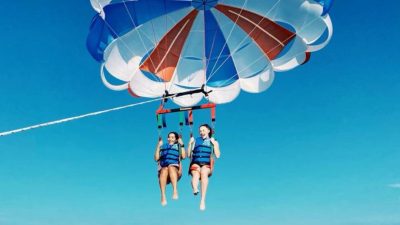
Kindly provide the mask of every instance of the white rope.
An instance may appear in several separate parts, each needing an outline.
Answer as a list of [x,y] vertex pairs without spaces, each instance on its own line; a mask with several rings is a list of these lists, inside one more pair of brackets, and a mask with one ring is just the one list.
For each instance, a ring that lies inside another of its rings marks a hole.
[[[214,64],[210,74],[214,74],[213,73],[214,69],[218,62],[220,57],[221,57],[223,51],[227,45],[228,42],[239,19],[239,17],[237,17],[233,24],[231,28],[228,36],[225,41],[225,42],[218,55],[216,62]],[[242,6],[239,14],[241,14],[243,10],[247,3],[247,0],[245,0]],[[207,83],[210,79],[213,76],[211,75],[211,77],[207,79],[205,83]],[[208,70],[208,65],[207,68]]]
[[[134,55],[134,53],[127,43],[123,40],[121,38],[108,22],[104,19],[103,20],[108,28],[117,36],[120,41],[121,39],[121,41],[131,53],[132,54]],[[104,7],[101,7],[101,11],[100,13],[103,12],[104,14],[103,8]],[[97,3],[101,6],[101,5],[98,0],[96,0]]]
[[[240,71],[233,75],[228,79],[223,82],[222,84],[217,86],[216,88],[217,88],[221,87],[227,83],[232,79],[237,76],[242,72],[246,70],[263,58],[266,56],[264,55],[262,55],[259,57],[254,61],[246,67]],[[308,23],[299,30],[299,32],[303,29],[307,27],[313,23],[317,19],[317,17],[312,20],[312,21]],[[271,52],[275,50],[280,45],[276,45],[265,54],[267,55]],[[291,35],[286,39],[282,42],[286,42],[287,41],[296,35],[296,33],[294,33]],[[302,52],[297,54],[292,58],[295,58],[300,55],[305,53]]]
[[[143,39],[141,34],[139,30],[135,28],[137,28],[137,27],[129,10],[126,4],[125,0],[123,0],[123,3],[125,7],[126,11],[127,12],[129,16],[133,26],[134,26],[136,31],[137,31],[138,35],[143,47],[145,48],[147,54],[149,51],[149,50],[146,46]],[[151,63],[154,68],[155,66],[150,56],[149,58]],[[146,36],[148,39],[147,33]],[[145,34],[144,30],[143,33]],[[151,42],[151,39],[150,40]]]
[[[240,48],[242,43],[244,43],[256,29],[256,27],[254,27],[251,31],[247,33],[245,37],[241,40],[237,47],[232,51],[230,51],[230,54],[225,59],[219,66],[216,70],[215,68],[216,64],[214,64],[214,66],[210,73],[210,75],[206,82],[207,83],[218,71],[232,56]],[[275,3],[274,4],[266,13],[262,15],[263,18],[256,24],[259,25],[265,20],[267,15],[282,1],[280,0]],[[243,10],[244,9],[241,9],[241,13]],[[219,59],[218,57],[217,62]]]
[[[90,113],[84,114],[79,116],[71,117],[54,121],[44,123],[31,126],[13,130],[9,131],[2,132],[1,131],[0,136],[5,136],[17,133],[34,129],[47,126],[63,123],[87,117],[89,117],[97,115],[119,110],[132,107],[149,103],[157,101],[159,101],[164,98],[162,97],[160,98],[154,99],[146,101],[136,103],[123,106],[109,109]],[[169,97],[170,98],[174,96]]]

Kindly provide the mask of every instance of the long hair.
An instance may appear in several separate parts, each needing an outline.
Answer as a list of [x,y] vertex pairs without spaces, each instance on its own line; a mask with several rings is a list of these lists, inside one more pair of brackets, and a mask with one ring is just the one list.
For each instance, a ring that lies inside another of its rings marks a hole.
[[173,134],[175,136],[175,140],[176,139],[174,144],[178,143],[179,135],[177,132],[171,131],[173,132],[169,132],[168,134],[168,138],[170,134]]

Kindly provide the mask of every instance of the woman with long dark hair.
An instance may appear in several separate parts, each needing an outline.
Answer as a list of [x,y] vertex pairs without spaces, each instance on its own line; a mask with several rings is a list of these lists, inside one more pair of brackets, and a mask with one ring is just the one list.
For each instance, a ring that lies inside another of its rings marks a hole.
[[182,173],[181,159],[184,159],[186,156],[183,141],[176,132],[170,132],[167,137],[168,142],[164,144],[162,140],[160,139],[157,145],[155,153],[154,158],[158,163],[158,170],[159,184],[161,192],[161,205],[164,206],[167,204],[166,196],[165,192],[167,183],[172,183],[173,192],[172,199],[177,201],[178,197],[177,183],[181,177]]

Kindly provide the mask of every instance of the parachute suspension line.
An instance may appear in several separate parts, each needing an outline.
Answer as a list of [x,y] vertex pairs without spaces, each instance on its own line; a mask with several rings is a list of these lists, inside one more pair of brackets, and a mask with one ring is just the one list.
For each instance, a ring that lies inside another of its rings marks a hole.
[[[203,14],[203,55],[202,59],[203,58],[202,62],[203,62],[204,80],[205,81],[207,80],[207,70],[208,64],[206,56],[206,20],[205,16],[206,16],[205,12],[206,12],[205,8],[205,4],[203,4],[203,9],[205,10],[202,10]],[[206,82],[204,82],[205,85]],[[214,46],[214,41],[213,44]],[[204,85],[203,86],[204,88]]]
[[122,44],[126,47],[131,54],[134,54],[133,50],[132,50],[126,42],[122,39],[121,38],[112,27],[105,19],[104,21],[107,26],[114,34],[115,35],[117,36],[120,41],[121,39]]
[[[121,39],[121,38],[109,23],[105,20],[104,21],[107,26],[114,34],[115,35],[117,36],[129,51],[133,54],[135,53],[133,51],[126,42]],[[102,10],[104,9],[103,8],[99,2],[98,0],[95,1],[97,2],[101,9],[100,13],[105,11]]]
[[161,141],[162,139],[162,128],[159,128],[158,131],[158,141]]
[[[214,49],[214,45],[217,32],[214,33],[213,41],[211,46],[211,50],[208,57],[208,61],[206,58],[206,64],[205,73],[207,72],[209,64],[210,59],[211,61],[211,56]],[[207,80],[206,78],[204,84],[206,84],[206,80]]]
[[[166,12],[167,12],[167,7],[166,3],[167,4],[166,0],[162,1],[164,2],[164,7],[165,23],[165,31],[168,32],[167,30],[168,26],[168,16]],[[167,85],[165,81],[165,72],[167,71],[163,70],[162,73],[162,78],[164,82],[164,91],[167,92]],[[164,46],[165,49],[169,49],[168,48],[169,43],[166,40],[165,44],[167,46]],[[165,68],[166,62],[168,60],[164,60],[162,61],[163,65],[163,68]],[[158,68],[155,67],[153,67],[157,69],[156,70],[155,72],[157,72]],[[158,67],[160,66],[159,64]],[[165,39],[167,40],[169,39]],[[167,54],[166,52],[165,54]]]
[[[158,45],[162,38],[159,40],[157,40],[154,26],[153,20],[150,20],[151,26],[152,24],[152,29],[154,41],[154,45],[153,49],[155,49],[157,45]],[[165,80],[164,70],[162,73],[162,79]],[[158,58],[161,58],[160,53],[158,50],[157,53]],[[164,88],[166,92],[166,85],[164,81],[165,86],[164,84]],[[153,76],[156,77],[161,81],[161,79],[157,76]],[[155,65],[152,62],[153,66]]]
[[[234,50],[230,52],[229,56],[222,62],[216,70],[213,69],[211,73],[210,72],[210,76],[207,80],[207,83],[215,73],[226,63],[228,59],[232,57],[232,53],[233,55],[240,47],[243,42],[247,40],[254,31],[256,28],[258,26],[263,22],[265,17],[276,7],[281,0],[279,0],[264,14],[262,15],[263,19],[260,20],[249,33],[245,32],[247,33],[245,37],[242,39]],[[239,15],[236,20],[234,26],[239,18]],[[242,13],[243,9],[243,7],[241,10]],[[237,74],[233,75],[236,76]]]
[[[170,82],[168,89],[166,86],[166,93],[168,93],[171,91],[171,87],[172,88],[174,83],[178,76],[177,77],[177,73],[176,71],[178,70],[175,70],[175,71],[170,81]],[[180,61],[182,57],[182,52],[178,57],[178,62],[177,66],[178,66]],[[190,33],[193,32],[193,28],[190,32]]]
[[[220,87],[224,86],[227,83],[232,79],[242,72],[249,68],[260,60],[264,58],[265,56],[266,55],[262,55],[259,57],[250,64],[240,71],[231,76],[230,78],[224,81],[224,82],[217,86],[217,88]],[[300,53],[295,56],[302,54],[304,53]],[[272,50],[276,48],[276,47],[272,49]]]
[[190,119],[189,117],[189,112],[190,112],[191,115],[192,113],[192,111],[187,111],[184,112],[185,125],[188,126],[189,126],[190,133],[190,137],[193,137],[193,130],[192,125],[193,127],[193,119],[192,114]]
[[188,112],[188,121],[190,132],[190,138],[194,137],[193,136],[193,112],[194,111],[190,110]]
[[[266,56],[263,54],[246,67],[240,71],[233,75],[231,77],[221,84],[216,87],[221,87],[223,86],[232,79],[236,76],[242,72],[246,70],[253,65]],[[303,29],[307,27],[313,23],[319,17],[317,17],[308,23],[303,27],[301,28]],[[274,47],[267,52],[267,54],[273,51],[278,47],[281,45],[275,45]],[[291,35],[286,39],[282,42],[285,42],[293,37],[297,33],[294,33]],[[304,53],[302,52],[297,54],[294,56],[296,57],[300,55]],[[300,29],[299,33],[301,31]]]
[[156,115],[157,123],[158,133],[159,141],[162,140],[162,127],[163,129],[162,115]]
[[[204,82],[202,86],[203,88],[206,84],[208,79],[207,78],[207,72],[209,64],[210,59],[211,61],[211,56],[214,49],[214,45],[217,32],[214,33],[213,41],[211,46],[211,50],[208,57],[208,61],[206,58],[205,66],[206,64],[204,71],[205,76],[203,77],[205,77]],[[204,35],[204,44],[205,42],[205,33]],[[204,45],[204,53],[205,51],[205,43]],[[206,96],[208,100],[208,95],[206,95]],[[204,54],[205,56],[205,53]]]
[[[158,44],[159,40],[157,40],[154,27],[154,24],[152,20],[150,20],[151,26],[152,24],[152,29],[154,41],[154,46],[156,46]],[[160,57],[159,52],[157,52],[158,57]]]
[[[121,38],[109,23],[105,20],[104,21],[106,25],[114,34],[114,35],[118,37],[118,40],[122,41],[121,42],[128,50],[132,55],[135,55],[134,51],[130,48],[128,44]],[[95,1],[100,5],[101,5],[98,0]],[[146,46],[145,48],[143,41],[142,43],[143,45],[147,52]],[[103,8],[101,6],[101,12],[103,12]],[[162,80],[159,77],[155,76],[156,77],[158,78],[156,79]],[[136,32],[138,32],[140,37],[141,37],[139,31]],[[125,2],[124,3],[125,5]]]
[[216,115],[216,111],[215,107],[212,107],[211,109],[210,107],[211,119],[212,135],[214,137],[215,137],[216,129],[215,131]]
[[164,98],[164,97],[160,98],[145,101],[127,105],[119,107],[109,109],[90,113],[84,114],[79,116],[71,117],[54,121],[44,123],[22,128],[9,131],[2,132],[1,131],[0,136],[4,136],[21,132],[38,128],[43,127],[44,127],[56,124],[64,123],[70,121],[81,119],[86,117],[90,117],[110,112],[115,111],[121,110],[123,109],[145,104],[153,102],[158,101]]
[[[215,130],[216,114],[216,105],[212,106],[214,107],[210,107],[210,115],[211,121],[212,135],[214,138],[215,134]],[[214,103],[210,103],[209,96],[206,96],[206,98],[208,102],[208,104],[212,104]]]
[[[154,41],[154,45],[153,49],[157,46],[160,41],[161,40],[157,40],[155,31],[154,26],[153,20],[150,20],[151,26],[152,24],[152,29]],[[159,51],[157,51],[157,55],[159,59],[160,57],[161,59]],[[159,79],[161,79],[157,76],[153,76],[156,77]]]
[[[227,37],[223,46],[220,51],[218,56],[217,59],[216,63],[214,64],[212,69],[210,73],[211,75],[206,81],[205,83],[207,83],[213,75],[213,72],[217,63],[218,62],[220,57],[221,57],[223,51],[227,45],[227,43],[230,38],[232,34],[236,24],[239,18],[238,16],[235,21],[230,30],[228,37]],[[245,0],[243,5],[242,6],[239,14],[241,14],[243,10],[247,3],[247,0]]]
[[[138,34],[140,40],[142,44],[146,51],[147,54],[149,51],[144,42],[141,34],[139,30],[136,29],[137,26],[136,25],[128,8],[126,4],[126,0],[123,0],[123,3],[128,14],[132,23],[135,28],[135,29]],[[152,64],[154,68],[155,67],[153,62],[151,58],[149,56],[151,64]]]
[[186,112],[179,112],[179,135],[181,139],[182,137],[183,126],[185,121],[185,120],[184,116],[185,118],[184,113]]

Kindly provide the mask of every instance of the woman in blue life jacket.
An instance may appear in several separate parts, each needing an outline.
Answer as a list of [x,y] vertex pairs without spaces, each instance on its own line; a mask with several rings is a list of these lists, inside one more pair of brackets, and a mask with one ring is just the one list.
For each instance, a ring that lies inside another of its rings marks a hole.
[[199,191],[198,190],[199,181],[201,180],[201,193],[200,210],[205,210],[205,205],[206,193],[208,185],[208,179],[211,175],[213,170],[214,156],[219,159],[220,155],[220,151],[219,144],[212,136],[212,131],[211,127],[207,124],[202,124],[199,128],[200,137],[196,138],[196,139],[192,137],[189,142],[188,155],[191,159],[190,167],[189,172],[192,176],[192,186],[194,195],[197,195]]
[[159,182],[161,193],[161,205],[165,206],[167,203],[165,192],[167,183],[171,183],[173,188],[173,194],[172,199],[177,200],[178,198],[177,182],[181,177],[182,173],[181,164],[181,159],[184,159],[186,156],[183,141],[176,132],[170,132],[168,135],[168,143],[163,144],[163,141],[160,139],[157,145],[155,153],[154,158],[158,163],[158,172]]

